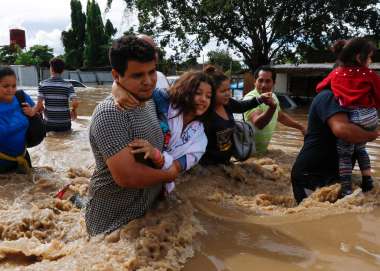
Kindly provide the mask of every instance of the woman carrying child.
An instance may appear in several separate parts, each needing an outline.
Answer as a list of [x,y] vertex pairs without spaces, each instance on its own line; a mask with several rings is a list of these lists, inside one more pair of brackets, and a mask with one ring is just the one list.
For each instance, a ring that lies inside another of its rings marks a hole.
[[[350,121],[368,130],[375,130],[378,122],[377,110],[380,106],[380,78],[374,71],[369,68],[373,54],[376,49],[373,43],[363,38],[355,38],[347,41],[343,40],[335,42],[332,49],[337,56],[337,62],[338,66],[321,82],[316,87],[317,93],[329,87],[341,106],[347,109]],[[352,193],[352,184],[351,180],[352,172],[352,158],[354,153],[358,161],[362,176],[362,183],[361,187],[364,193],[373,188],[373,181],[371,175],[371,170],[370,159],[366,149],[366,143],[358,144],[351,144],[340,139],[337,140],[337,150],[339,158],[339,175],[341,186],[341,194],[343,197]]]

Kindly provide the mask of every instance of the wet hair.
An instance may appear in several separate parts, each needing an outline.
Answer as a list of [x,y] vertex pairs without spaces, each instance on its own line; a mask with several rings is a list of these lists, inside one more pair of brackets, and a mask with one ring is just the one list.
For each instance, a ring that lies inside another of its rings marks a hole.
[[[339,40],[334,43],[331,49],[336,56],[338,65],[349,66],[362,66],[366,62],[368,58],[371,53],[375,52],[376,46],[370,41],[364,38],[354,38],[349,40]],[[359,55],[359,63],[356,57],[357,55]]]
[[0,79],[1,81],[4,77],[8,76],[12,76],[16,77],[16,74],[12,68],[8,66],[0,66]]
[[259,73],[262,71],[267,72],[271,72],[273,82],[277,81],[276,80],[276,73],[275,69],[272,68],[268,65],[262,65],[264,66],[260,66],[254,71],[253,75],[255,80],[259,77]]
[[224,81],[229,79],[222,71],[218,70],[215,66],[211,65],[209,65],[205,67],[204,72],[205,73],[213,79],[215,89],[218,89]]
[[112,68],[116,70],[120,75],[124,75],[124,74],[128,67],[128,61],[136,61],[144,63],[156,60],[155,54],[156,52],[155,48],[145,40],[134,35],[125,35],[113,41],[112,45],[109,51],[109,58]]
[[57,57],[53,57],[49,62],[50,66],[54,72],[59,74],[63,72],[65,67],[65,64],[63,60]]
[[172,105],[175,109],[179,110],[179,114],[183,113],[184,114],[194,112],[196,108],[196,106],[194,102],[194,98],[199,87],[202,82],[209,84],[211,87],[211,98],[210,105],[207,111],[201,116],[197,117],[198,120],[205,121],[209,117],[210,113],[214,110],[215,98],[215,90],[214,83],[211,77],[205,73],[200,71],[188,71],[181,76],[174,84],[169,90],[170,96],[170,101]]

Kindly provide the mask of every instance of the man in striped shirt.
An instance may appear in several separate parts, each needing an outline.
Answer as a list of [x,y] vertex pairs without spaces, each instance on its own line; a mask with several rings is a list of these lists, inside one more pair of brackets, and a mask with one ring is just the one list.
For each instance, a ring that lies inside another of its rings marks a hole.
[[[47,131],[63,132],[71,130],[71,119],[75,119],[77,115],[76,110],[78,106],[78,101],[73,87],[71,83],[66,81],[61,77],[64,70],[64,60],[57,58],[50,59],[50,71],[51,77],[48,79],[41,82],[38,91],[38,101],[36,107],[37,112],[44,107],[44,117],[46,121]],[[70,105],[69,101],[71,101],[71,111],[70,109]]]

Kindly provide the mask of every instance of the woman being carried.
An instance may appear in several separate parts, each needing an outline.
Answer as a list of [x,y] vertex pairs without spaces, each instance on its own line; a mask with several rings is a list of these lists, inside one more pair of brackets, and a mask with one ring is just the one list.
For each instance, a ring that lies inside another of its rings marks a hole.
[[[198,163],[206,149],[207,143],[207,138],[204,132],[204,128],[203,124],[213,106],[213,101],[215,96],[215,92],[211,78],[202,72],[196,72],[190,71],[182,75],[169,90],[169,92],[163,89],[155,89],[153,93],[153,99],[156,105],[161,127],[165,136],[164,149],[163,153],[152,147],[150,143],[144,140],[136,139],[129,144],[134,154],[145,153],[144,159],[151,159],[155,166],[161,168],[169,168],[173,162],[179,171],[186,171]],[[138,106],[138,101],[133,98],[125,87],[119,84],[115,84],[112,89],[112,93],[115,98],[115,103],[122,107],[133,107]],[[166,187],[169,192],[173,191],[174,183],[169,183]]]
[[[332,49],[337,56],[338,67],[333,70],[323,81],[316,86],[317,93],[329,87],[341,106],[347,109],[350,121],[368,130],[375,130],[378,122],[377,110],[380,106],[380,77],[368,67],[371,62],[371,58],[376,48],[371,42],[363,38],[355,38],[348,41],[342,40],[335,42]],[[373,181],[371,177],[371,170],[370,159],[366,149],[366,143],[358,144],[351,144],[342,140],[338,139],[337,144],[337,148],[339,159],[339,168],[340,182],[342,187],[340,195],[345,196],[352,193],[352,185],[351,181],[352,169],[352,157],[354,153],[358,160],[360,169],[362,174],[362,188],[363,192],[367,192],[373,188]]]
[[235,126],[235,121],[232,113],[243,113],[246,111],[256,107],[262,103],[268,103],[272,100],[271,93],[263,93],[260,97],[245,101],[238,101],[231,98],[230,79],[222,72],[218,70],[213,66],[209,66],[205,68],[205,73],[209,75],[213,80],[216,90],[215,107],[206,125],[206,133],[209,143],[208,143],[205,155],[202,157],[201,164],[205,165],[228,164],[233,153],[233,139],[232,139]]

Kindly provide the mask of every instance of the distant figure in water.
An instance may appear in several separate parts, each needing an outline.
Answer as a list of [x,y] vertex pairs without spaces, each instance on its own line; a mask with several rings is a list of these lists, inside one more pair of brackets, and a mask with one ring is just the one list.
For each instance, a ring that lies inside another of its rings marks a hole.
[[[47,131],[61,132],[70,131],[71,129],[71,120],[77,119],[77,110],[79,103],[74,89],[71,83],[66,81],[62,77],[62,72],[63,74],[65,64],[63,60],[59,58],[54,58],[50,60],[50,69],[51,77],[48,79],[41,82],[38,89],[38,100],[35,111],[39,111],[44,107],[44,116],[46,123],[46,127]],[[71,101],[71,110],[70,105],[69,101]]]
[[244,115],[246,120],[251,122],[255,127],[255,134],[254,138],[256,147],[256,152],[259,154],[263,154],[267,152],[267,149],[277,125],[277,121],[284,125],[299,130],[304,136],[306,130],[303,125],[292,118],[287,114],[281,110],[278,98],[274,92],[274,88],[276,81],[276,71],[269,66],[260,66],[254,71],[255,89],[251,91],[244,96],[244,100],[251,100],[252,98],[259,97],[264,93],[272,93],[273,102],[266,104],[263,103],[247,111]]
[[[378,120],[377,109],[380,108],[380,78],[375,71],[369,69],[372,57],[376,48],[373,43],[363,38],[355,38],[348,41],[342,40],[337,41],[333,46],[333,50],[337,57],[337,61],[338,67],[333,70],[323,81],[318,84],[316,90],[320,92],[327,88],[331,89],[340,106],[347,110],[350,121],[367,130],[374,131],[377,127]],[[337,149],[339,157],[339,179],[342,187],[340,195],[345,196],[352,193],[352,184],[351,180],[352,172],[352,157],[354,153],[358,161],[362,176],[362,183],[361,187],[364,193],[373,188],[373,181],[371,177],[371,168],[370,159],[366,149],[366,142],[361,142],[358,144],[353,144],[342,139],[337,139]]]

